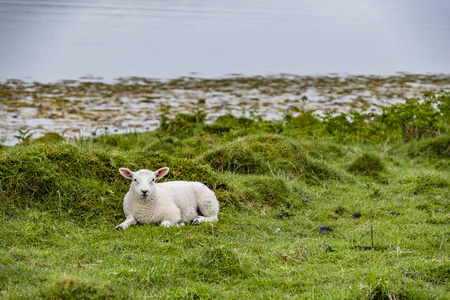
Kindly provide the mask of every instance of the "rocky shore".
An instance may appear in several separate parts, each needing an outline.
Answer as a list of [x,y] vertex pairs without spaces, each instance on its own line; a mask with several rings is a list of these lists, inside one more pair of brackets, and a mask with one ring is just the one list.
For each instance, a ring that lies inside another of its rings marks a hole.
[[170,80],[160,80],[134,77],[117,79],[114,83],[107,83],[95,78],[83,78],[79,80],[65,80],[53,83],[26,82],[19,80],[7,80],[0,83],[0,141],[7,146],[18,142],[16,136],[19,130],[30,130],[35,138],[53,131],[68,138],[75,138],[105,134],[148,131],[158,127],[160,113],[167,112],[174,114],[190,112],[200,109],[205,111],[211,120],[229,112],[237,116],[254,114],[269,120],[280,119],[286,113],[295,113],[296,109],[321,111],[332,110],[339,112],[348,112],[353,109],[365,109],[376,111],[378,105],[387,105],[403,101],[407,98],[421,97],[424,93],[441,91],[450,88],[450,75],[436,74],[421,75],[415,74],[398,74],[394,76],[345,76],[332,74],[325,76],[298,76],[286,74],[281,75],[248,77],[236,75],[217,79],[186,77]]

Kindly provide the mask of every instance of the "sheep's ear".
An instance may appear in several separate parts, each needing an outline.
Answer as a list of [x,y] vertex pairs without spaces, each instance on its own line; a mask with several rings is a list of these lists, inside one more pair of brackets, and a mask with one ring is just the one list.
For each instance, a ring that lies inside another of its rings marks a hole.
[[134,172],[126,168],[120,168],[119,170],[122,175],[126,178],[132,180],[134,175]]
[[154,172],[156,180],[157,179],[159,179],[166,175],[168,173],[169,169],[168,167],[163,167],[165,168],[161,168]]

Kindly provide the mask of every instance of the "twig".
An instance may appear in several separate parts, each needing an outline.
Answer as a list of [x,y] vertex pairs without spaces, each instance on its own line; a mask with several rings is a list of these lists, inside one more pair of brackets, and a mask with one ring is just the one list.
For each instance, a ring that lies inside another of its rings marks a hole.
[[61,209],[62,211],[61,206],[62,208],[61,199],[60,190],[57,190],[58,197],[59,201],[59,211],[58,213],[60,217],[61,215]]
[[374,245],[373,232],[373,218],[372,209],[370,210],[371,218],[371,237],[372,249],[374,249]]

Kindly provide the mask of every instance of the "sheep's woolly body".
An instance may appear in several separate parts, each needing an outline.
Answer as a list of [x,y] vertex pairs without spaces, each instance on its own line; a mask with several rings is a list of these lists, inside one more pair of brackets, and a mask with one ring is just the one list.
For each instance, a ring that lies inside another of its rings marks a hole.
[[[160,178],[168,172],[168,168],[163,175],[157,176],[160,170],[154,172],[147,170],[141,170],[135,173],[131,171],[130,177],[126,177],[135,181],[131,185],[129,190],[125,196],[123,206],[126,220],[115,228],[120,229],[125,229],[130,225],[138,223],[144,224],[159,223],[165,226],[183,225],[188,222],[192,222],[196,223],[217,221],[217,216],[219,209],[219,203],[213,191],[203,184],[199,182],[176,181],[161,183],[155,183],[154,180]],[[141,191],[147,191],[143,196]]]
[[124,198],[124,208],[125,216],[133,215],[137,222],[144,224],[159,223],[165,220],[170,221],[172,226],[180,222],[188,222],[192,221],[199,216],[199,203],[201,203],[202,215],[208,216],[216,214],[218,210],[218,204],[214,193],[203,184],[198,182],[172,181],[174,182],[159,183],[155,185],[155,189],[152,195],[147,199],[139,199],[135,194],[132,186]]

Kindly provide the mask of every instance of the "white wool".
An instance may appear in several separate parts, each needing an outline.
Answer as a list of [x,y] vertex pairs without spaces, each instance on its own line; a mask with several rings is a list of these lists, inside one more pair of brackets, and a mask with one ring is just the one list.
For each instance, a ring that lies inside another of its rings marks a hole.
[[149,170],[140,170],[136,172],[131,171],[125,168],[121,168],[120,171],[122,175],[132,181],[130,188],[124,198],[123,208],[125,214],[126,220],[117,226],[116,229],[125,229],[134,224],[139,223],[143,224],[160,223],[164,226],[178,226],[183,225],[187,222],[192,222],[195,224],[217,221],[217,216],[219,209],[219,203],[213,191],[203,184],[199,182],[176,181],[161,183],[156,183],[156,180],[167,174],[169,168],[162,168],[154,172]]

